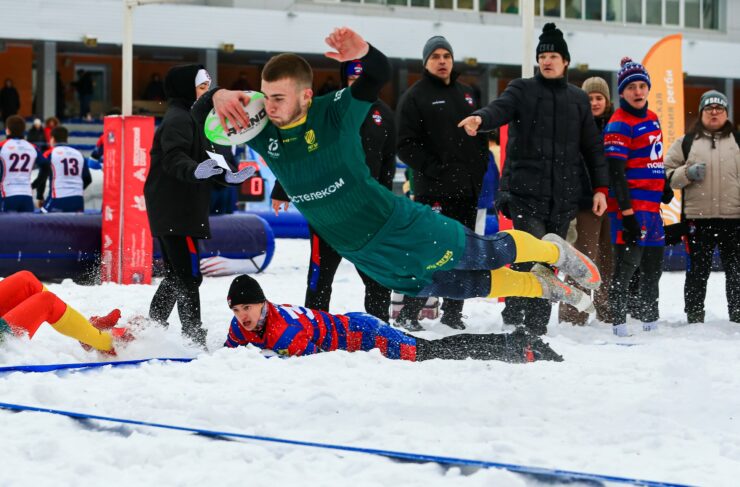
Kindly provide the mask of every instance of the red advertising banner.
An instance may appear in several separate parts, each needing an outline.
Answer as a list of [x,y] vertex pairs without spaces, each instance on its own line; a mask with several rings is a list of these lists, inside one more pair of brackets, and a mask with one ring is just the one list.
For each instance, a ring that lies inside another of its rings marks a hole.
[[[154,117],[131,116],[129,117],[106,117],[104,124],[105,137],[104,160],[103,225],[103,240],[101,275],[103,280],[126,284],[151,283],[152,271],[152,238],[149,228],[144,197],[144,186],[150,162],[149,152],[151,148],[154,132]],[[108,163],[109,145],[111,145],[110,154],[115,162],[109,167]]]
[[[500,127],[499,130],[499,139],[500,153],[499,170],[501,175],[503,175],[504,166],[506,162],[506,148],[508,140],[508,124]],[[499,231],[505,230],[514,228],[511,220],[505,217],[499,211],[498,215]]]

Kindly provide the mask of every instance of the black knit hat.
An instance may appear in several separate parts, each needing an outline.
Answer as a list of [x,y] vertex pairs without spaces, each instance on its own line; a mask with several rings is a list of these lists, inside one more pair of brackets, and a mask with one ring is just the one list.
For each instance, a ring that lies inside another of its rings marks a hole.
[[570,56],[567,44],[564,38],[561,30],[557,29],[555,23],[546,23],[543,28],[542,33],[539,37],[539,42],[536,49],[536,59],[541,53],[550,52],[555,52],[560,54],[565,61],[570,61]]
[[227,297],[227,302],[229,307],[240,304],[254,304],[266,301],[265,296],[258,282],[253,278],[244,274],[235,278],[232,282],[229,289]]

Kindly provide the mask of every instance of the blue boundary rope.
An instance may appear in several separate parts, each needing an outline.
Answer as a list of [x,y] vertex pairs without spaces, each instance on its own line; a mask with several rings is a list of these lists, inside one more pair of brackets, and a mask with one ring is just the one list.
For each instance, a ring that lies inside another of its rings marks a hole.
[[158,423],[111,417],[54,409],[0,402],[0,409],[47,413],[65,416],[76,419],[87,420],[95,420],[188,432],[211,437],[235,438],[291,445],[367,454],[414,462],[426,463],[431,462],[443,465],[501,469],[517,473],[567,481],[575,481],[580,480],[602,482],[610,482],[651,487],[690,487],[685,484],[669,483],[556,469],[552,469],[496,462],[386,450],[304,441],[210,430]]
[[151,358],[138,360],[120,361],[97,362],[81,363],[54,364],[44,365],[26,365],[6,366],[0,367],[0,373],[15,372],[51,372],[60,370],[75,369],[82,369],[99,368],[107,366],[117,367],[122,366],[137,365],[148,362],[157,361],[165,361],[186,363],[195,360],[192,358]]

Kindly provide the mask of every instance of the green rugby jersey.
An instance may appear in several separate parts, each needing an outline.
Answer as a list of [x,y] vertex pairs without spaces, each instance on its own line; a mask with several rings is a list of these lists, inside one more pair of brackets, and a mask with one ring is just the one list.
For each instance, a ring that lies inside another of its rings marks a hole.
[[366,163],[360,136],[360,128],[372,103],[355,99],[348,88],[312,99],[305,123],[286,129],[280,129],[269,122],[265,129],[248,144],[261,155],[282,185],[292,202],[321,237],[339,252],[359,250],[384,226],[394,208],[394,195],[372,178]]

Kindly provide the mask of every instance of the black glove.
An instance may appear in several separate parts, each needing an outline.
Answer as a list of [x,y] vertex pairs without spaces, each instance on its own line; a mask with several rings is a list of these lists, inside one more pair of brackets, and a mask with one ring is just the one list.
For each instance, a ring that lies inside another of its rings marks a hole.
[[502,214],[505,218],[511,219],[510,209],[509,211],[510,193],[503,191],[499,191],[496,195],[494,203],[496,210]]
[[665,183],[663,192],[661,198],[661,202],[664,204],[668,204],[673,200],[674,196],[674,190],[671,188],[668,180],[666,180]]
[[622,232],[622,238],[625,244],[633,245],[640,241],[642,236],[642,231],[640,226],[634,214],[632,215],[623,215],[622,222],[623,229]]

